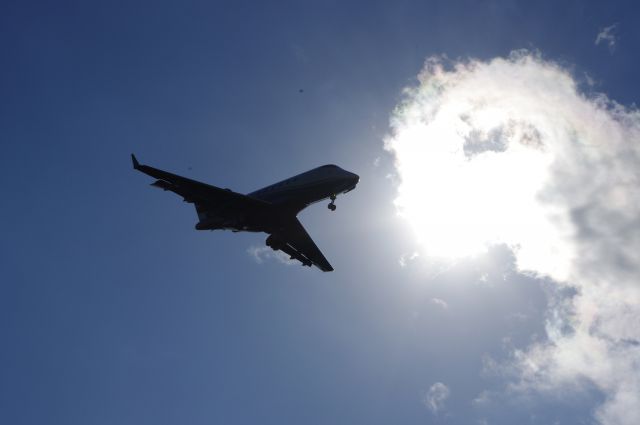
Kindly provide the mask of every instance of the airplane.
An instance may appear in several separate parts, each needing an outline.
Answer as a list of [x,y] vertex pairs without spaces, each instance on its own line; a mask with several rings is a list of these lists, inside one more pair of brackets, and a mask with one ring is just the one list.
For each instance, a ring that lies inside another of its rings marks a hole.
[[324,165],[247,194],[242,194],[193,180],[139,163],[135,155],[131,154],[134,169],[158,179],[150,185],[183,196],[185,202],[194,204],[199,220],[195,226],[195,230],[224,230],[256,232],[263,232],[269,235],[264,243],[275,251],[280,250],[306,266],[314,265],[324,272],[329,272],[334,270],[297,218],[298,213],[310,205],[325,199],[331,199],[328,208],[334,212],[336,196],[353,190],[359,181],[359,176],[334,165]]

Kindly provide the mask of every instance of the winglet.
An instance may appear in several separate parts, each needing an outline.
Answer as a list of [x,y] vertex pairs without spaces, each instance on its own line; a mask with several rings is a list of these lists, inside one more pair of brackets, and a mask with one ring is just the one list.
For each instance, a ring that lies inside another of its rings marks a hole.
[[131,158],[133,163],[133,168],[137,170],[138,168],[139,170],[140,165],[134,154],[131,154]]

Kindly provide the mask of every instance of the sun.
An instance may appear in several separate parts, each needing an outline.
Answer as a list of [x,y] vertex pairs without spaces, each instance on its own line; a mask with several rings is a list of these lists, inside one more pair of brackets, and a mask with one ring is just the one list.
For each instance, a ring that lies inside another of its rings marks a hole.
[[518,250],[518,241],[539,239],[547,233],[555,231],[549,225],[549,209],[539,200],[550,168],[550,157],[543,147],[544,130],[531,121],[525,104],[517,108],[519,100],[508,94],[500,96],[477,87],[474,91],[453,89],[445,96],[438,96],[429,91],[407,103],[399,113],[400,119],[394,123],[396,133],[386,144],[394,153],[400,182],[395,202],[398,214],[409,222],[421,247],[429,257],[452,259],[477,255],[493,244],[507,244]]
[[[542,224],[537,218],[541,212],[535,200],[535,192],[541,179],[538,164],[541,160],[534,155],[517,154],[509,152],[480,154],[475,158],[467,159],[453,152],[426,155],[431,159],[420,166],[405,165],[396,203],[400,215],[408,220],[421,244],[431,256],[454,258],[470,256],[483,252],[490,245],[518,240],[518,235],[527,232],[540,232]],[[408,155],[414,157],[409,150]]]

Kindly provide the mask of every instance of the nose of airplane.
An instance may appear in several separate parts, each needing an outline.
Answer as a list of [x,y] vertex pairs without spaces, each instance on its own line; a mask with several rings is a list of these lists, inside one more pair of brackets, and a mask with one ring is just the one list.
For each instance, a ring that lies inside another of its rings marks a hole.
[[342,181],[345,186],[345,193],[354,189],[359,181],[359,177],[357,174],[349,172],[345,170],[341,170],[343,171]]
[[354,186],[359,182],[359,177],[357,174],[349,172],[349,179]]
[[355,188],[355,187],[359,181],[360,177],[356,174],[342,169],[340,171],[341,176],[340,177],[342,181],[348,184],[350,188]]

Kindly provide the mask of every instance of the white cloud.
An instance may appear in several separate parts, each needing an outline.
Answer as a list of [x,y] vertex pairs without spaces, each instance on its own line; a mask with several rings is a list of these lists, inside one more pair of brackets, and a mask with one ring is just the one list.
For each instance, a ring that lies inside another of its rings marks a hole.
[[477,397],[472,400],[472,405],[477,407],[484,406],[485,406],[491,402],[491,395],[489,391],[485,390],[484,389]]
[[541,391],[561,398],[566,391],[580,391],[594,386],[605,394],[605,400],[595,413],[596,419],[605,425],[628,425],[640,423],[640,112],[613,102],[603,94],[585,95],[569,71],[534,54],[520,50],[507,58],[497,58],[486,62],[474,60],[449,64],[438,58],[429,59],[419,77],[419,86],[405,90],[405,99],[392,116],[392,133],[384,145],[394,154],[399,182],[396,204],[399,213],[410,222],[428,257],[466,257],[492,244],[507,244],[514,252],[518,271],[554,280],[560,288],[574,288],[572,297],[560,290],[551,298],[547,324],[547,341],[534,343],[527,351],[514,351],[511,371],[516,380],[511,387],[517,391]]
[[447,302],[439,298],[432,298],[431,301],[434,304],[440,307],[445,310],[448,309],[449,306]]
[[595,45],[599,45],[601,43],[606,43],[611,53],[613,53],[617,42],[617,38],[615,33],[619,24],[615,23],[611,25],[601,29],[597,36],[595,40]]
[[402,254],[398,261],[400,267],[406,267],[409,261],[412,261],[419,257],[419,253],[418,252],[414,252],[410,254]]
[[435,382],[430,388],[424,395],[423,400],[424,405],[435,414],[441,411],[444,407],[445,401],[450,396],[450,391],[448,387],[444,384],[440,382]]
[[276,260],[282,263],[287,265],[291,265],[296,263],[296,261],[289,258],[289,256],[281,251],[275,251],[271,248],[266,246],[252,246],[247,249],[247,253],[252,256],[257,263],[261,264],[269,260]]

